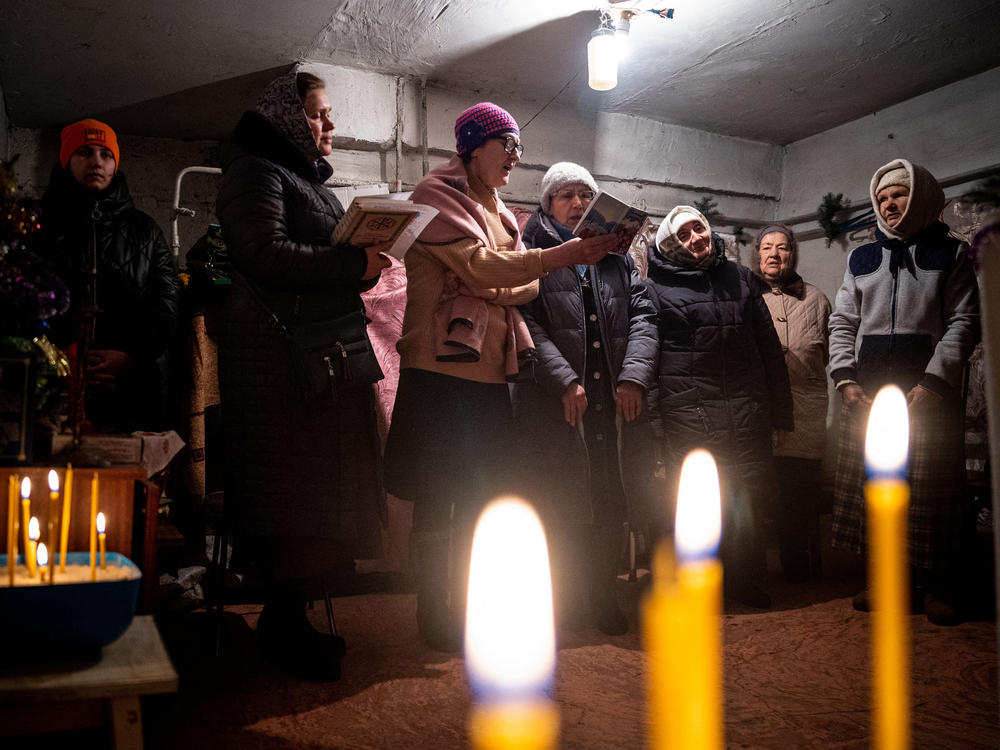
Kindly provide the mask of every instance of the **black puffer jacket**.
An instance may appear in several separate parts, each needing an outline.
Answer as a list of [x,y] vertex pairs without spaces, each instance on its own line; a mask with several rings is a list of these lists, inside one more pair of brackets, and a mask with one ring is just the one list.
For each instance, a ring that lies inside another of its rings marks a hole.
[[320,545],[308,567],[278,575],[315,575],[340,557],[376,555],[383,499],[379,475],[373,394],[370,388],[340,393],[333,403],[304,403],[294,381],[285,344],[246,282],[255,284],[266,306],[287,326],[336,317],[364,307],[359,293],[376,283],[362,280],[367,263],[364,251],[354,246],[331,246],[329,236],[344,212],[335,196],[322,185],[331,170],[325,161],[312,161],[267,119],[254,111],[242,116],[223,159],[224,182],[217,199],[217,212],[235,273],[223,311],[220,347],[220,384],[226,447],[227,491],[239,505],[243,530],[263,537],[314,538],[336,543],[335,547]]
[[[760,283],[749,269],[726,259],[721,241],[713,235],[715,259],[706,269],[686,269],[666,259],[654,246],[649,249],[649,275],[646,283],[658,310],[657,322],[660,346],[658,377],[650,395],[654,429],[664,440],[669,459],[675,467],[693,447],[707,447],[719,463],[754,471],[771,460],[771,428],[793,429],[792,403],[788,376],[780,343],[762,296]],[[750,478],[745,474],[734,473],[739,478]]]
[[[554,270],[541,279],[538,298],[519,308],[530,330],[536,350],[535,382],[515,385],[514,402],[523,455],[524,472],[538,502],[567,522],[588,523],[591,517],[587,447],[579,431],[565,422],[561,397],[569,384],[584,381],[586,358],[586,317],[579,273],[573,267]],[[654,321],[655,310],[629,256],[609,255],[587,270],[596,296],[602,351],[615,384],[630,380],[646,390],[652,385],[658,343]],[[631,517],[636,522],[646,517],[653,468],[648,443],[648,426],[645,413],[638,420],[623,426],[619,461]],[[528,220],[524,236],[527,247],[551,247],[563,241],[548,217],[538,212]]]
[[128,432],[138,429],[159,431],[169,427],[165,391],[165,354],[176,325],[180,288],[172,256],[159,226],[151,217],[135,208],[123,173],[119,171],[104,191],[89,190],[79,185],[67,170],[56,164],[43,200],[41,250],[70,289],[71,305],[69,312],[52,321],[51,339],[62,348],[74,342],[78,334],[78,311],[89,304],[89,278],[96,248],[98,306],[91,349],[123,351],[132,358],[131,368],[117,377],[115,389],[88,387],[86,417],[100,430]]
[[[55,165],[43,201],[42,232],[43,252],[70,289],[73,310],[86,303],[87,280],[96,238],[98,270],[98,314],[93,348],[123,350],[135,359],[155,360],[166,350],[175,326],[180,286],[171,254],[161,230],[151,217],[135,208],[122,171],[116,174],[108,188],[99,192],[82,188],[62,166]],[[70,317],[59,322],[55,336],[58,344],[66,346],[76,338]]]

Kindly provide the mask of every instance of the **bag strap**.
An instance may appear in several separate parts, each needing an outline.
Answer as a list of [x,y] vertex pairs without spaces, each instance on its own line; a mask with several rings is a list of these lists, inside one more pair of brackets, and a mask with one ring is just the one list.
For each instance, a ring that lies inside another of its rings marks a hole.
[[246,276],[234,268],[232,270],[232,276],[242,280],[245,284],[260,307],[266,312],[275,328],[281,336],[286,337],[290,334],[290,331],[265,302],[259,288]]

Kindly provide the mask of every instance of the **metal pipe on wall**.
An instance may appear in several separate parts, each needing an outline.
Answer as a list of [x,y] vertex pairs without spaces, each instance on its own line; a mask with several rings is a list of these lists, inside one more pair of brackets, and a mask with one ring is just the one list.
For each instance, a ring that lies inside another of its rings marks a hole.
[[174,215],[171,224],[171,249],[176,263],[179,257],[180,243],[178,227],[178,217],[182,215],[190,217],[194,217],[197,213],[192,209],[180,207],[180,198],[181,184],[184,176],[190,173],[217,174],[222,174],[222,170],[215,167],[193,166],[182,169],[178,174],[175,181],[173,204]]
[[420,83],[420,106],[421,110],[420,123],[421,152],[422,164],[422,175],[426,175],[429,171],[428,144],[428,128],[426,78],[422,77]]
[[403,152],[403,136],[404,82],[402,76],[398,76],[396,80],[396,111],[395,134],[395,177],[392,192],[400,192],[402,189],[401,174],[401,168]]

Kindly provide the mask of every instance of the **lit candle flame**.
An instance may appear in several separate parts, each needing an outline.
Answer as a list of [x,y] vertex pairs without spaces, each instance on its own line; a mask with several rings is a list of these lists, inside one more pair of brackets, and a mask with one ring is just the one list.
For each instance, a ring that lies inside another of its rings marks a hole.
[[40,536],[40,525],[37,517],[32,516],[29,522],[28,534],[31,541],[35,541],[37,542]]
[[29,477],[23,477],[21,484],[21,498],[26,499],[30,497],[31,487],[31,483]]
[[39,543],[37,550],[36,556],[37,564],[42,567],[46,566],[48,562],[48,552],[45,543]]
[[679,561],[690,561],[714,556],[718,549],[721,533],[721,509],[718,473],[715,461],[708,451],[699,449],[689,453],[683,462],[679,482],[675,529],[675,547]]
[[480,515],[475,531],[471,556],[465,637],[466,666],[473,689],[481,698],[511,700],[542,698],[553,684],[555,665],[555,642],[550,571],[545,534],[537,514],[529,504],[517,498],[506,497],[491,502]]
[[871,408],[868,422],[865,446],[865,457],[869,474],[875,476],[900,476],[905,474],[908,450],[909,426],[907,404],[903,392],[896,386],[890,385],[882,388],[876,396]]
[[96,528],[98,534],[104,534],[106,529],[106,521],[103,512],[98,512],[96,519]]
[[48,474],[48,482],[50,491],[54,493],[59,491],[59,480],[58,475],[55,470],[50,470]]

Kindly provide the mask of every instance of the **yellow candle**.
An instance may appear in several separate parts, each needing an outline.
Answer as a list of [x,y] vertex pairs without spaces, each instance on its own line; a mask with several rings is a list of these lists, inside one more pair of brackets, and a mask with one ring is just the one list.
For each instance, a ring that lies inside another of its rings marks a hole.
[[[48,553],[46,545],[43,543],[39,543],[37,550],[37,562],[40,573],[40,580],[45,583],[46,579],[46,575],[47,571],[46,568],[48,561]],[[49,575],[49,579],[51,582],[51,575]]]
[[647,657],[647,714],[649,747],[659,749],[680,747],[671,732],[679,725],[674,716],[675,706],[674,695],[683,678],[677,674],[676,658],[672,659],[671,649],[678,636],[677,614],[683,611],[678,596],[673,544],[665,538],[655,546],[652,561],[652,584],[642,604],[642,638]]
[[91,499],[89,553],[90,577],[92,581],[96,581],[96,561],[97,533],[96,524],[98,501],[98,473],[94,472],[91,485]]
[[96,526],[99,540],[100,556],[100,566],[102,570],[106,569],[106,522],[103,512],[98,512],[96,520]]
[[71,504],[73,473],[71,464],[67,464],[63,494],[63,503],[60,542],[60,573],[65,572],[67,554],[68,538],[71,516]]
[[48,474],[48,482],[50,490],[49,497],[50,500],[47,524],[48,532],[48,548],[53,556],[51,568],[49,576],[49,582],[54,583],[56,564],[55,556],[57,547],[57,533],[59,521],[58,515],[59,511],[59,482],[58,475],[55,470],[50,470]]
[[544,530],[534,509],[521,499],[507,497],[492,501],[483,511],[476,525],[471,555],[465,635],[465,663],[475,703],[467,723],[474,750],[554,750],[558,739],[558,712],[548,695],[553,686],[555,666],[555,640],[550,571]]
[[29,577],[36,578],[36,561],[38,542],[40,535],[40,525],[37,517],[31,517],[28,526],[28,534],[29,538],[26,557],[28,567]]
[[16,530],[15,526],[18,502],[17,481],[15,476],[11,473],[8,484],[7,551],[7,562],[9,586],[13,587],[17,552]]
[[680,614],[683,630],[672,647],[678,653],[677,670],[684,683],[677,686],[676,698],[681,706],[678,729],[679,747],[703,750],[721,750],[723,746],[722,704],[721,617],[722,595],[722,565],[715,556],[721,535],[721,506],[717,468],[711,454],[702,449],[688,454],[683,464],[679,483],[675,529],[675,547],[678,561],[677,578],[678,600],[683,609]]
[[659,750],[675,749],[721,750],[723,746],[721,632],[722,566],[715,556],[721,533],[721,505],[717,470],[714,460],[706,450],[696,450],[687,455],[682,467],[679,484],[675,528],[676,572],[668,542],[660,542],[654,557],[654,585],[644,604],[644,642],[649,652],[649,691],[650,746]]
[[869,576],[869,587],[872,598],[872,616],[873,711],[874,747],[878,750],[907,750],[910,746],[910,695],[908,606],[909,588],[906,540],[909,488],[905,479],[909,430],[907,406],[904,394],[896,386],[886,386],[877,393],[870,412],[866,440],[865,455],[869,478],[866,487]]
[[[29,477],[24,477],[21,482],[21,497],[22,519],[23,541],[26,552],[29,547],[29,533],[30,509],[30,489],[31,485]],[[26,561],[30,571],[34,568],[34,557]]]

